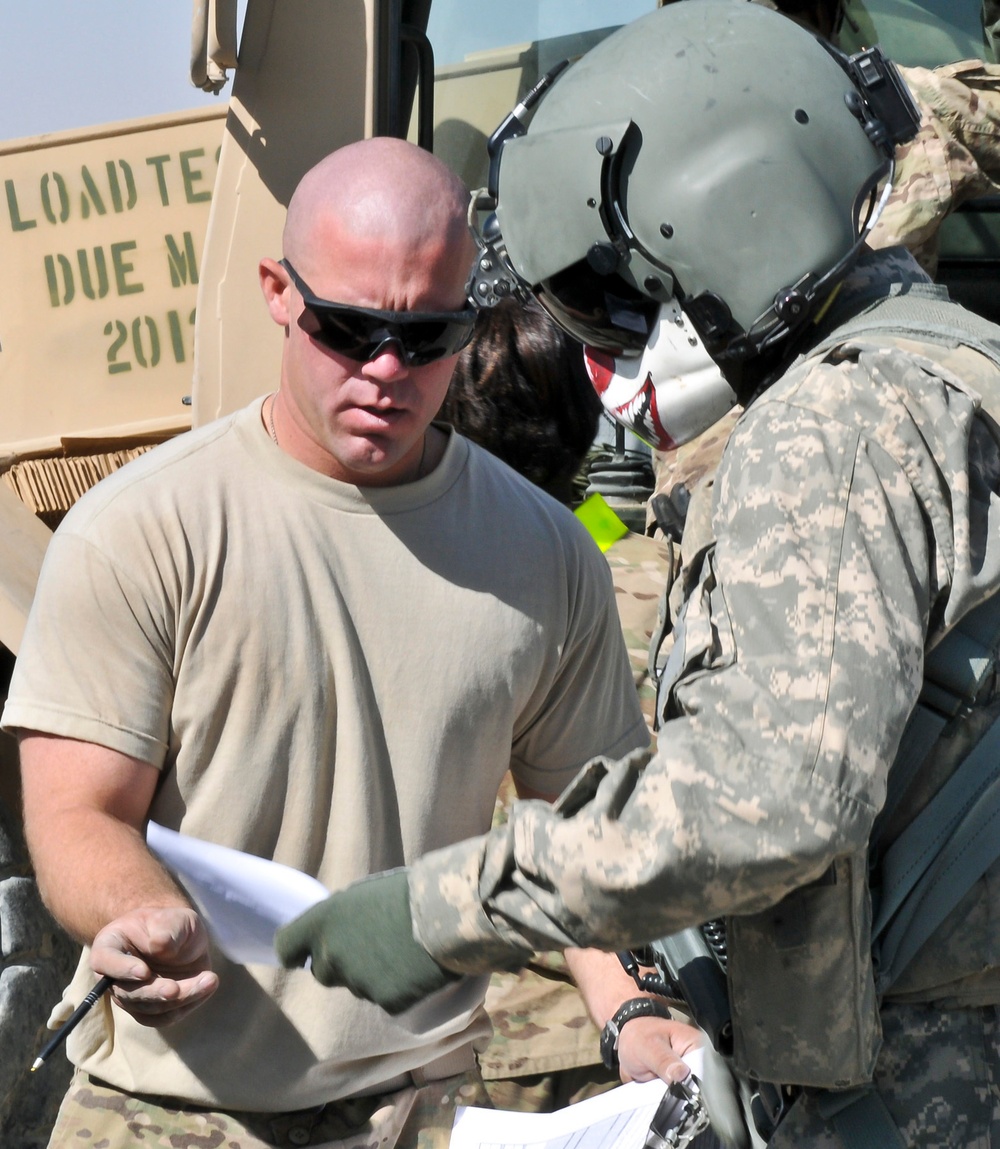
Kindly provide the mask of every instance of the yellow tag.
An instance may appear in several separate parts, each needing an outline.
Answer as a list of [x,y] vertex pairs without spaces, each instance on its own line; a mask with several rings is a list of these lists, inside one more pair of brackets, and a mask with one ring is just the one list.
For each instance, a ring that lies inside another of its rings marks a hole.
[[617,541],[628,533],[629,529],[615,513],[600,494],[595,492],[586,499],[574,512],[584,525],[601,551],[605,552]]

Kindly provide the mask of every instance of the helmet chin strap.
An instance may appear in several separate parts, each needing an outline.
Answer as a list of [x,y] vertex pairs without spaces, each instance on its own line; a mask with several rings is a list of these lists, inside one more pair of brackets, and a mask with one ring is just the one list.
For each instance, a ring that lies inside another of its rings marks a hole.
[[736,402],[736,395],[676,302],[661,304],[659,315],[643,354],[636,358],[617,357],[588,347],[585,351],[585,361],[589,377],[605,408],[613,418],[655,449],[667,451],[689,442],[718,421]]

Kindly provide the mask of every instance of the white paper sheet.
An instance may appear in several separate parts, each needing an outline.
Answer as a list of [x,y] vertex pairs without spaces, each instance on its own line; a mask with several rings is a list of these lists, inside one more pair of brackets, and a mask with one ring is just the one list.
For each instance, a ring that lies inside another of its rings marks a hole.
[[630,1083],[552,1113],[538,1114],[500,1111],[474,1107],[461,1108],[457,1113],[449,1149],[641,1149],[653,1117],[666,1088],[662,1080],[643,1083]]
[[227,847],[193,838],[149,822],[146,837],[149,848],[178,879],[204,918],[215,943],[229,959],[240,964],[255,963],[280,966],[272,945],[276,930],[328,896],[330,892],[314,878],[290,867]]
[[[457,1111],[449,1149],[642,1149],[651,1122],[667,1087],[663,1081],[654,1080],[643,1083],[628,1083],[597,1096],[550,1113],[539,1114],[504,1111],[475,1107],[460,1107]],[[702,1072],[702,1051],[696,1050],[684,1058],[696,1075]]]

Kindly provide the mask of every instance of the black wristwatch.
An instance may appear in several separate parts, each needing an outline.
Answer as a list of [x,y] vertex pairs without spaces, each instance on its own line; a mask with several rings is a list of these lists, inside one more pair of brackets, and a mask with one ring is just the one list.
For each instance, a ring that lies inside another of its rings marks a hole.
[[654,998],[645,997],[630,999],[623,1003],[604,1027],[601,1035],[600,1046],[602,1060],[607,1069],[614,1072],[619,1071],[618,1045],[621,1028],[629,1021],[638,1017],[655,1016],[669,1019],[672,1015],[667,1004]]

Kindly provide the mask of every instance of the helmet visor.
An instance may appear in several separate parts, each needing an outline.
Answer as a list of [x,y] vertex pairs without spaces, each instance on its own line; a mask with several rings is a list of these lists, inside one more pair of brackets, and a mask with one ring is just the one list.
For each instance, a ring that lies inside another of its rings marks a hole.
[[600,275],[584,259],[540,282],[534,290],[539,302],[559,325],[581,343],[624,357],[635,357],[641,355],[657,321],[661,303],[642,294],[616,274]]

